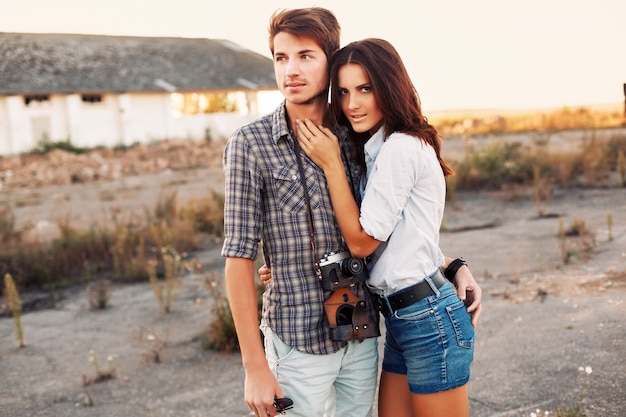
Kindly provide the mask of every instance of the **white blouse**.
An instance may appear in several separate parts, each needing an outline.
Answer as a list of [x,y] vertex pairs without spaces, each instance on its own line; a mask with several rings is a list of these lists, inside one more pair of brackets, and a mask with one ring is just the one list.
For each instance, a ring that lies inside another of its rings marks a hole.
[[368,283],[375,292],[389,294],[417,283],[440,267],[444,261],[444,256],[439,247],[439,231],[444,211],[446,188],[443,172],[432,147],[419,139],[402,133],[393,133],[383,142],[382,127],[365,145],[365,154],[368,178],[361,207],[360,222],[366,233],[383,242],[374,253],[373,261],[370,265],[370,277]]

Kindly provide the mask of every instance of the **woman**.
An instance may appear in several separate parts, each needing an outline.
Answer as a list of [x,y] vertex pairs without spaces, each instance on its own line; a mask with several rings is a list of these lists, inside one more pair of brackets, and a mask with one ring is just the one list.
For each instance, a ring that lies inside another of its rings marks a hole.
[[[379,417],[456,417],[469,415],[468,384],[474,347],[474,331],[471,317],[449,281],[442,277],[440,268],[447,265],[446,275],[452,277],[463,263],[461,259],[448,266],[439,247],[439,232],[445,205],[445,176],[454,173],[440,156],[441,140],[436,130],[422,114],[419,97],[395,48],[383,39],[365,39],[345,46],[335,54],[331,68],[331,109],[338,121],[349,126],[353,140],[361,143],[362,163],[366,165],[368,174],[360,210],[352,196],[342,163],[337,140],[330,130],[305,120],[297,121],[298,136],[301,147],[324,172],[339,226],[352,255],[371,259],[368,284],[377,295],[385,318],[386,336],[378,404]],[[479,305],[468,308],[476,320],[481,311]]]

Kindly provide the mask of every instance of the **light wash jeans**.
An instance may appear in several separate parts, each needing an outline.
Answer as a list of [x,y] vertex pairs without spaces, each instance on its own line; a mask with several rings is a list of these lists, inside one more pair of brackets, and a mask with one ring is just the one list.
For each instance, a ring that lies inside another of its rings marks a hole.
[[370,338],[360,342],[349,342],[346,347],[335,353],[327,355],[314,355],[301,352],[288,346],[269,328],[264,328],[266,356],[270,367],[277,379],[285,396],[293,400],[295,406],[287,412],[290,417],[371,417],[374,398],[377,386],[378,366],[378,355],[377,338]]

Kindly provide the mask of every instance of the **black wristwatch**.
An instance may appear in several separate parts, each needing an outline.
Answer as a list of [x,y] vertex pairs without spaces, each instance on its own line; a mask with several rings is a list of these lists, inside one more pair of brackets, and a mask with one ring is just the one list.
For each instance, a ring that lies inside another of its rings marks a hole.
[[461,257],[460,257],[453,260],[444,271],[444,275],[450,282],[454,282],[454,279],[459,268],[464,265],[467,265],[467,262]]

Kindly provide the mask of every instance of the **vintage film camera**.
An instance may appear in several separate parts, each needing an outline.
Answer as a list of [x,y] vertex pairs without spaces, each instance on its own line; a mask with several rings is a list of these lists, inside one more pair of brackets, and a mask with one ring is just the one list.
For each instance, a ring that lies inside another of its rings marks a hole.
[[[374,305],[365,283],[368,276],[364,261],[351,255],[348,251],[327,253],[320,260],[321,281],[324,291],[332,291],[331,295],[326,300],[324,304],[325,311],[330,325],[332,339],[344,341],[353,340],[362,340],[367,338],[380,336],[378,311]],[[359,286],[363,288],[364,298],[360,298],[351,290]]]

